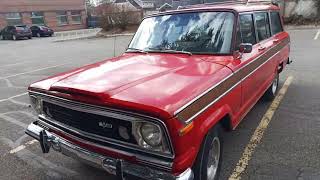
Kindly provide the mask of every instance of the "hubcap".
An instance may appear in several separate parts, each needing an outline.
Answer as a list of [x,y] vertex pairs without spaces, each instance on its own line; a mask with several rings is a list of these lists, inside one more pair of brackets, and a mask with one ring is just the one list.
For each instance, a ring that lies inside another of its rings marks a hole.
[[13,36],[13,40],[16,40],[16,36],[14,34]]
[[216,176],[219,163],[220,155],[220,141],[218,137],[215,137],[212,142],[210,151],[209,152],[208,156],[207,173],[207,180],[214,180],[214,179]]
[[277,90],[278,82],[278,78],[276,77],[273,82],[272,87],[272,93],[275,94]]
[[37,35],[37,37],[40,37],[41,36],[38,32]]

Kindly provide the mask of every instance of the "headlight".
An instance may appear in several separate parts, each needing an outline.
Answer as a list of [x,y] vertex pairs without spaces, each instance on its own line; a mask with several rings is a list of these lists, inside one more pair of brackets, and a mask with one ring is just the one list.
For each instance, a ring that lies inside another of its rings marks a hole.
[[139,122],[133,122],[132,125],[132,133],[134,136],[139,146],[143,147],[143,148],[147,149],[164,153],[170,153],[170,151],[168,147],[168,143],[160,126],[154,123],[141,121],[137,121]]
[[42,110],[42,102],[41,98],[31,95],[30,97],[30,101],[31,105],[37,114],[41,114]]
[[143,123],[140,128],[140,130],[142,137],[147,144],[153,147],[159,146],[161,144],[162,140],[162,133],[160,127],[156,125],[148,123]]

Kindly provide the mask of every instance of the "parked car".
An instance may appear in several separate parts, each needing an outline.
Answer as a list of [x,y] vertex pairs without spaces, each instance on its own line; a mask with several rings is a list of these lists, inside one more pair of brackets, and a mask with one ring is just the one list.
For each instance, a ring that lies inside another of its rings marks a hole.
[[0,39],[5,40],[10,39],[15,40],[25,38],[31,39],[32,38],[32,34],[30,29],[25,25],[17,25],[13,26],[7,26],[2,30],[0,35]]
[[51,37],[54,33],[54,31],[50,28],[46,26],[38,25],[33,25],[35,26],[31,26],[30,28],[32,32],[32,36],[35,37],[42,37],[49,36]]
[[95,164],[122,179],[123,175],[134,175],[142,179],[189,180],[215,180],[219,177],[223,144],[221,130],[230,130],[235,129],[248,112],[262,96],[269,100],[274,98],[278,90],[279,76],[289,62],[290,41],[289,34],[284,31],[278,7],[271,4],[241,3],[209,4],[186,7],[146,17],[142,22],[125,53],[120,56],[51,77],[32,84],[28,88],[32,106],[38,114],[38,120],[28,126],[26,133],[39,140],[43,152],[48,153],[51,148],[69,156]]

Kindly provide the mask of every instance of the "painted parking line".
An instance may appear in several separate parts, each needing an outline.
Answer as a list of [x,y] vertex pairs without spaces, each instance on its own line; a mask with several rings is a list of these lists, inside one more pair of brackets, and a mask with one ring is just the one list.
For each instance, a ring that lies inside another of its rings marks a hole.
[[6,78],[10,78],[18,76],[27,74],[35,72],[49,69],[58,67],[63,66],[67,64],[71,64],[69,63],[66,63],[57,65],[54,66],[46,67],[30,71],[16,74],[10,75],[5,77],[1,77],[1,78],[6,79]]
[[317,40],[319,38],[320,34],[320,29],[319,29],[316,34],[314,38],[314,40]]
[[14,154],[26,148],[26,147],[31,145],[37,142],[38,142],[38,140],[34,140],[36,139],[29,141],[25,143],[24,144],[17,147],[13,149],[8,153],[13,154]]
[[275,112],[279,106],[287,91],[289,87],[293,80],[293,76],[289,76],[285,82],[283,86],[276,97],[275,98],[267,111],[264,115],[259,125],[256,129],[244,151],[241,157],[228,180],[237,180],[241,179],[241,176],[246,169],[256,147],[260,144],[265,131],[267,129],[270,122]]
[[0,99],[0,102],[8,101],[8,100],[22,96],[26,95],[29,93],[27,92],[25,93],[19,94],[8,98],[2,99]]

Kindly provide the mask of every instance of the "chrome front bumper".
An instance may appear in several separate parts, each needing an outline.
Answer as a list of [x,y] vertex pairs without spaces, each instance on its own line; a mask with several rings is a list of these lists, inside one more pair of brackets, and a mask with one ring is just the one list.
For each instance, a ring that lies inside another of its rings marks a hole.
[[27,127],[26,134],[38,140],[39,140],[41,148],[44,153],[48,153],[51,148],[63,154],[68,156],[85,162],[91,165],[101,168],[105,170],[109,173],[115,175],[120,179],[124,179],[124,175],[131,175],[145,179],[149,179],[151,180],[155,179],[174,180],[193,180],[193,171],[189,168],[178,176],[175,176],[167,172],[160,171],[152,169],[151,168],[130,163],[120,159],[116,159],[109,157],[104,156],[87,150],[80,147],[58,136],[47,131],[41,127],[33,123]]

